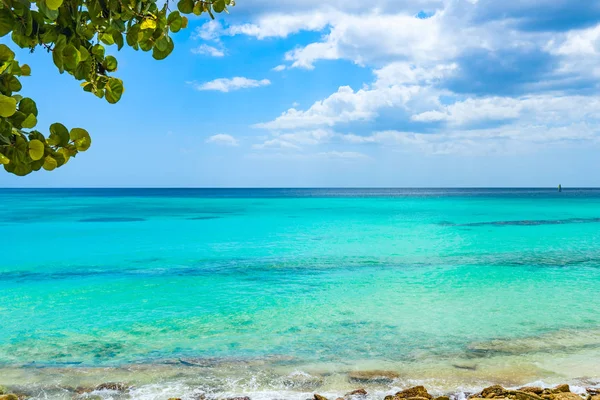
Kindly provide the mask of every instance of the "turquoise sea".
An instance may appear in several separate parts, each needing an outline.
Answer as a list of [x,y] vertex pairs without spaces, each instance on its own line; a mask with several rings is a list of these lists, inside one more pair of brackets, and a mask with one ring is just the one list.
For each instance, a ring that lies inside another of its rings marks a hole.
[[[92,393],[103,398],[166,399],[247,395],[254,399],[305,399],[315,392],[336,396],[365,385],[374,398],[419,381],[436,393],[467,392],[493,382],[508,385],[570,383],[587,387],[600,384],[600,189],[569,189],[559,193],[554,189],[13,189],[2,189],[0,216],[0,384],[21,388],[35,398],[78,399],[68,387],[118,381],[133,385],[127,394],[106,390]],[[396,376],[369,382],[352,382],[348,374],[370,370],[392,371]]]

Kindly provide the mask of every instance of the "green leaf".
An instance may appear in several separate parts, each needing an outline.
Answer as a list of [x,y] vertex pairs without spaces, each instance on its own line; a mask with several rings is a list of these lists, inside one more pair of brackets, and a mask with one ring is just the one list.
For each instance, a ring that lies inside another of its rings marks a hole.
[[58,10],[58,8],[62,5],[63,1],[64,0],[45,0],[46,6],[47,4],[48,9],[53,10]]
[[43,166],[44,169],[48,171],[50,171],[54,170],[57,166],[58,164],[56,160],[50,156],[46,156]]
[[91,139],[89,133],[85,129],[79,128],[73,128],[70,133],[70,138],[74,143],[78,151],[83,152],[90,148],[91,143]]
[[181,28],[183,29],[187,28],[188,22],[188,18],[184,16],[182,18],[182,24]]
[[40,141],[36,139],[29,141],[29,154],[32,160],[36,161],[41,159],[44,155],[45,148],[44,144]]
[[52,52],[52,55],[54,63],[57,67],[58,68],[61,75],[64,71],[64,64],[63,60],[62,51],[63,47],[57,44],[54,48]]
[[112,35],[107,33],[103,33],[105,34],[100,35],[100,41],[107,45],[113,45],[114,43],[114,39]]
[[120,51],[124,44],[123,36],[121,32],[117,31],[113,31],[112,36],[115,44],[117,44],[118,51],[119,49]]
[[204,12],[205,8],[205,6],[203,2],[202,1],[198,1],[194,6],[192,10],[192,11],[194,14],[199,16],[200,15]]
[[79,51],[73,44],[69,44],[63,49],[62,54],[63,64],[66,70],[71,71],[75,69],[80,61],[81,61],[81,57]]
[[169,14],[167,21],[167,25],[168,24],[171,31],[175,33],[179,31],[182,27],[183,20],[179,12],[178,11],[174,11]]
[[28,163],[15,163],[13,173],[18,176],[25,176],[32,172],[32,168],[30,164]]
[[56,161],[57,163],[57,167],[59,167],[65,164],[66,163],[65,159],[61,153],[56,152],[52,152],[51,155]]
[[167,36],[164,37],[167,39],[167,46],[165,50],[160,50],[156,45],[153,49],[153,57],[157,60],[161,60],[165,58],[172,52],[174,48],[174,44],[172,39]]
[[19,103],[18,109],[22,112],[27,115],[29,114],[33,114],[35,116],[39,115],[38,114],[38,110],[35,102],[30,98],[23,98]]
[[103,46],[99,44],[97,44],[92,47],[92,54],[100,58],[103,58],[105,53],[105,50]]
[[15,53],[7,46],[3,44],[0,44],[0,62],[4,62],[13,60],[15,56]]
[[21,67],[21,75],[24,76],[30,76],[31,74],[31,69],[27,64],[23,64]]
[[226,7],[225,5],[225,1],[223,0],[216,0],[213,4],[213,9],[216,13],[220,13],[224,11]]
[[192,0],[180,0],[177,5],[178,9],[181,13],[188,14],[192,13],[193,11],[194,5],[194,1]]
[[0,11],[0,37],[5,36],[13,30],[15,20],[12,14],[8,8],[2,8]]
[[22,128],[30,129],[36,126],[37,124],[37,119],[35,115],[31,114],[29,114],[23,121],[21,124]]
[[156,41],[155,46],[158,50],[162,51],[166,51],[168,46],[169,38],[168,36],[164,35],[163,35]]
[[6,118],[11,116],[15,114],[17,101],[12,97],[5,96],[1,94],[0,95],[0,116]]
[[110,78],[105,88],[105,97],[108,102],[112,104],[117,103],[120,99],[122,95],[124,90],[122,80],[115,78]]
[[66,164],[69,160],[71,156],[70,153],[70,151],[64,148],[60,148],[57,152],[57,153],[62,155],[64,159],[64,163]]
[[116,58],[112,56],[107,56],[103,64],[104,67],[107,71],[112,72],[116,71],[118,64]]
[[90,54],[88,50],[85,47],[81,46],[79,47],[80,59],[82,62],[88,60],[90,56]]
[[88,92],[92,92],[93,88],[93,84],[90,82],[83,82],[81,85],[84,91]]
[[47,138],[47,143],[52,146],[58,146],[63,147],[68,145],[70,138],[69,132],[65,126],[59,123],[55,123],[50,126],[50,135],[48,139]]
[[7,80],[7,84],[8,88],[10,91],[17,92],[21,90],[22,86],[20,82],[16,76],[12,75],[10,75]]
[[137,44],[139,40],[139,36],[138,35],[140,31],[140,26],[139,24],[135,24],[129,28],[126,35],[126,39],[129,46],[133,47]]
[[[45,17],[52,21],[54,21],[58,18],[59,14],[59,10],[51,10],[47,5],[45,1],[38,1],[37,4],[40,11]],[[47,43],[49,42],[44,41]]]
[[5,154],[0,153],[0,164],[5,165],[10,163],[10,159],[4,155]]

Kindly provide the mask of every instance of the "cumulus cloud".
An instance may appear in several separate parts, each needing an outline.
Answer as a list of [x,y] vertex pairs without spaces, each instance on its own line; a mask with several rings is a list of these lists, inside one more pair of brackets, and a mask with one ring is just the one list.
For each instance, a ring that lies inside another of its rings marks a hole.
[[205,23],[201,26],[197,28],[192,36],[193,39],[201,39],[207,41],[213,40],[217,42],[224,33],[223,27],[220,21],[215,19],[216,20],[211,20]]
[[271,85],[271,83],[268,79],[256,80],[243,77],[235,77],[233,78],[220,78],[212,81],[201,83],[192,82],[192,84],[196,90],[203,91],[213,91],[228,92],[246,88],[252,88]]
[[584,96],[558,96],[554,94],[543,94],[545,95],[527,96],[517,98],[505,97],[495,97],[468,99],[447,106],[443,106],[441,110],[435,110],[413,115],[412,120],[425,122],[434,121],[445,121],[453,125],[466,125],[482,121],[513,120],[527,121],[554,126],[583,120],[596,121],[600,118],[600,98]]
[[402,152],[413,152],[417,151],[426,154],[449,154],[482,155],[494,153],[506,153],[511,154],[528,152],[541,147],[558,146],[562,147],[582,142],[599,144],[598,128],[584,123],[574,123],[562,126],[550,127],[532,124],[514,124],[497,128],[469,130],[453,129],[440,133],[434,134],[398,131],[380,131],[364,136],[351,134],[340,136],[343,141],[356,145],[371,144],[384,145]]
[[[600,98],[596,95],[600,89],[600,2],[586,2],[575,7],[568,0],[550,0],[541,7],[538,1],[500,2],[493,0],[434,0],[428,1],[374,0],[367,11],[355,0],[333,0],[326,5],[312,0],[301,2],[284,0],[271,7],[263,0],[253,0],[246,22],[228,26],[210,21],[202,30],[201,37],[218,41],[219,37],[243,35],[259,40],[285,40],[301,32],[318,32],[311,41],[290,47],[281,55],[286,63],[274,67],[275,72],[293,68],[312,70],[326,60],[341,60],[371,69],[374,77],[361,85],[341,85],[331,94],[312,100],[312,105],[302,109],[297,104],[287,110],[279,110],[269,119],[253,126],[267,131],[267,137],[254,145],[255,149],[294,152],[335,143],[351,147],[366,145],[393,145],[435,153],[468,152],[476,148],[492,151],[521,149],[559,143],[597,143],[600,132]],[[344,133],[346,129],[361,132],[357,134]]]
[[206,139],[206,143],[208,143],[227,146],[237,146],[239,145],[239,141],[235,138],[232,136],[228,134],[216,134]]
[[362,15],[339,14],[332,22],[330,31],[322,40],[286,53],[286,60],[291,61],[293,67],[312,68],[317,60],[346,59],[362,65],[375,61],[403,58],[426,61],[446,59],[457,52],[457,45],[452,41],[453,37],[449,35],[443,35],[441,17],[437,16],[423,20],[410,15],[399,14],[395,15],[373,13]]
[[362,159],[369,158],[368,156],[364,154],[359,152],[347,151],[328,151],[330,152],[326,152],[318,153],[319,156],[327,158],[342,159]]
[[324,129],[316,129],[314,130],[307,130],[284,133],[274,132],[272,137],[260,143],[253,146],[256,149],[264,149],[271,148],[300,150],[304,146],[312,146],[322,144],[327,142],[334,137],[334,133],[332,131]]
[[373,119],[381,107],[401,107],[407,103],[414,94],[420,90],[417,86],[408,87],[396,86],[380,89],[362,89],[355,91],[347,86],[343,86],[335,93],[323,100],[315,102],[308,110],[303,111],[291,108],[272,121],[255,125],[255,127],[274,130],[279,129],[296,129],[320,126],[333,126],[339,123]]
[[192,49],[191,50],[192,53],[202,55],[208,55],[214,57],[223,57],[225,54],[223,50],[216,47],[210,46],[206,44],[203,44],[199,46]]

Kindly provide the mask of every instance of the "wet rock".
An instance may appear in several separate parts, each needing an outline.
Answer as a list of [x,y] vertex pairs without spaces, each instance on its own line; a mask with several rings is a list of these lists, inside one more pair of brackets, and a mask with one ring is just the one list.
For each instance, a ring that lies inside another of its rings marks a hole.
[[238,396],[240,397],[234,397],[228,398],[225,400],[252,400],[249,397],[245,396]]
[[1,395],[0,396],[0,400],[19,400],[19,397],[17,395],[13,394],[3,394]]
[[522,387],[518,389],[518,390],[522,392],[533,393],[539,395],[543,393],[544,389],[540,387],[526,386],[527,387]]
[[440,396],[438,397],[437,397],[433,400],[449,400],[451,399],[447,396]]
[[416,387],[409,388],[396,393],[394,397],[396,399],[404,399],[417,398],[432,399],[433,397],[427,391],[425,387],[421,386],[414,386]]
[[469,396],[470,399],[475,398],[495,399],[514,400],[544,400],[544,399],[532,391],[514,390],[508,390],[499,385],[495,385],[483,389],[481,393],[476,394]]
[[558,393],[553,396],[553,400],[582,400],[582,397],[574,393],[568,392],[560,392],[562,393]]
[[97,386],[96,386],[95,390],[104,390],[121,391],[125,391],[129,389],[129,385],[126,384],[121,382],[106,382],[108,383],[103,383]]
[[502,386],[498,385],[494,385],[483,389],[479,396],[483,398],[505,397],[506,391]]
[[167,400],[183,400],[180,398],[170,398]]
[[558,392],[563,392],[565,393],[570,392],[570,388],[568,384],[563,384],[555,387],[554,390]]
[[365,396],[367,395],[367,391],[363,388],[360,388],[345,394],[345,397],[352,396]]
[[399,374],[394,371],[378,370],[373,370],[369,371],[353,371],[348,374],[348,377],[351,382],[368,383],[374,383],[387,384],[392,383],[395,379],[399,377]]
[[339,398],[336,398],[336,400],[345,400],[345,399],[341,397],[337,397]]
[[528,392],[519,390],[515,391],[508,391],[508,397],[512,399],[521,400],[542,400],[542,398],[536,394],[532,392]]
[[600,388],[586,388],[586,390],[590,395],[595,396],[600,395]]
[[314,394],[314,400],[328,400],[327,398],[318,394]]

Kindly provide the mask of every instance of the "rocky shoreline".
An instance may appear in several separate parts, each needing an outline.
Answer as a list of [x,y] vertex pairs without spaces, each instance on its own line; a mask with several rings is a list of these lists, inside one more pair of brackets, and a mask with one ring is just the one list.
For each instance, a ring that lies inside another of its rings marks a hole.
[[[452,394],[437,396],[431,395],[424,386],[414,386],[386,396],[381,400],[456,400],[460,399],[475,400],[481,399],[494,400],[600,400],[600,388],[586,388],[584,393],[574,393],[568,384],[562,384],[552,388],[545,388],[533,386],[527,386],[516,389],[508,389],[498,385],[487,387],[480,392],[459,396]],[[125,383],[109,382],[93,387],[63,387],[63,389],[71,393],[73,399],[101,400],[105,397],[93,392],[106,391],[130,398],[127,393],[133,388]],[[8,388],[0,385],[0,400],[25,400],[30,397],[28,394],[16,391],[12,393]],[[368,396],[368,392],[363,387],[346,393],[343,397],[336,397],[335,400],[365,400]],[[214,398],[201,394],[191,397],[185,397],[190,400],[253,400],[249,397],[245,396],[223,398]],[[334,400],[316,393],[313,398],[305,400]],[[350,380],[357,382],[364,381],[368,377],[358,374]],[[380,380],[392,379],[388,374],[377,374]],[[167,400],[185,400],[180,397],[172,396]]]

